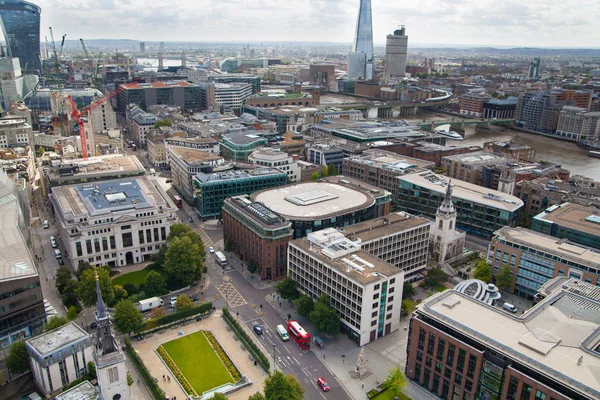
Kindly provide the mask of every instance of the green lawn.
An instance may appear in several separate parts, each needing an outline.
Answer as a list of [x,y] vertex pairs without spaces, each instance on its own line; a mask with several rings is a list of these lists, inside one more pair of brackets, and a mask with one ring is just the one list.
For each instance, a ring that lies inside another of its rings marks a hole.
[[113,280],[114,285],[123,285],[127,283],[133,284],[137,286],[145,282],[147,275],[152,271],[148,270],[140,270],[138,271],[132,272],[117,276]]
[[395,397],[398,397],[399,400],[412,400],[407,396],[401,393],[399,396],[395,396],[391,390],[387,389],[386,389],[376,396],[371,399],[374,400],[394,400]]
[[234,383],[229,373],[206,339],[202,331],[200,331],[163,344],[164,348],[168,353],[194,389],[198,395],[206,391],[227,383]]

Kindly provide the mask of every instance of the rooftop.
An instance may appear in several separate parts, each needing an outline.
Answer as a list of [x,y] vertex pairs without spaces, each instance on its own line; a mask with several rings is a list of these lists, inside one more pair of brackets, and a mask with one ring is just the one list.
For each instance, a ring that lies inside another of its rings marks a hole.
[[71,322],[60,327],[27,340],[27,344],[41,357],[43,358],[66,346],[76,342],[82,339],[89,338],[89,334],[74,322]]
[[389,121],[379,122],[367,120],[345,120],[336,119],[332,120],[324,120],[319,124],[312,128],[352,140],[363,141],[371,141],[395,138],[424,138],[428,135],[419,131],[419,127],[402,120],[390,122]]
[[388,151],[380,150],[366,150],[362,155],[351,157],[350,161],[375,167],[400,173],[405,173],[417,170],[423,168],[427,168],[435,166],[434,162],[403,156]]
[[596,236],[600,236],[600,211],[596,207],[580,205],[572,203],[563,203],[563,204],[551,206],[541,213],[535,216],[533,219],[547,221],[552,224],[555,223],[561,226]]
[[100,398],[99,394],[98,389],[87,380],[66,391],[55,396],[55,400],[96,400]]
[[164,138],[167,143],[181,143],[200,144],[204,143],[209,144],[218,144],[218,140],[215,139],[210,137],[207,138],[203,137],[184,137],[186,138],[180,137],[175,136],[173,137]]
[[75,159],[66,161],[56,167],[51,169],[48,174],[50,180],[74,180],[81,179],[93,176],[95,177],[106,176],[116,176],[126,174],[132,175],[145,173],[145,169],[139,160],[136,156],[106,155],[107,156],[90,157],[87,161],[82,159]]
[[[523,206],[523,201],[517,197],[502,192],[455,179],[451,181],[453,190],[452,196],[455,200],[462,199],[475,203],[511,212],[514,212]],[[410,174],[397,177],[402,181],[411,183],[438,193],[444,194],[449,181],[448,177],[435,174],[431,172],[421,172],[419,173]]]
[[193,84],[183,81],[168,81],[166,82],[139,83],[136,82],[132,83],[122,84],[121,86],[125,87],[125,89],[134,89],[157,88],[181,87],[198,87],[197,85]]
[[480,165],[500,164],[504,164],[513,160],[497,154],[484,151],[478,151],[469,153],[446,156],[442,159],[458,162],[463,164]]
[[223,159],[223,157],[198,149],[187,148],[183,147],[171,146],[168,150],[174,153],[180,158],[188,164],[203,164],[211,161],[215,161]]
[[283,218],[272,211],[263,204],[258,202],[253,202],[248,195],[241,195],[239,196],[233,196],[226,199],[225,202],[233,205],[242,210],[253,219],[263,225],[271,228],[278,225],[285,226],[290,226],[290,223]]
[[340,228],[340,232],[348,238],[352,240],[358,239],[362,242],[367,242],[374,239],[387,236],[396,233],[412,229],[421,226],[430,224],[428,220],[403,212],[396,212],[383,217],[369,220],[352,225]]
[[495,146],[513,150],[526,150],[533,149],[533,147],[523,144],[518,143],[511,140],[512,141],[493,141],[484,143],[484,146]]
[[235,145],[248,145],[260,141],[267,141],[254,130],[253,133],[247,132],[240,132],[224,134],[223,137],[223,142],[229,142]]
[[259,168],[243,170],[237,170],[229,171],[221,173],[211,173],[213,174],[200,173],[196,175],[195,179],[201,183],[209,183],[239,179],[249,178],[254,177],[258,177],[270,175],[286,175],[288,174],[276,168]]
[[417,314],[423,313],[458,331],[499,352],[522,362],[583,394],[583,397],[600,398],[600,355],[597,351],[600,329],[600,303],[576,294],[562,291],[548,297],[521,316],[517,316],[486,304],[454,290],[448,290],[430,297],[418,306]]

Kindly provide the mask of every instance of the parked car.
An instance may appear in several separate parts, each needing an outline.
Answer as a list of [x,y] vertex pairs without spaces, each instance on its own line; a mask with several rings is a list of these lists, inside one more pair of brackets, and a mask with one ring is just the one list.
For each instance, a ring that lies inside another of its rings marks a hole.
[[199,297],[195,295],[193,296],[191,296],[192,301],[195,302],[199,301]]
[[188,216],[188,221],[189,223],[193,223],[193,218],[190,216]]
[[257,335],[262,335],[263,332],[261,327],[259,325],[255,325],[254,324],[253,329]]
[[64,265],[64,261],[62,259],[58,259],[57,261],[59,266],[60,264],[61,266]]
[[503,305],[503,309],[504,309],[513,313],[516,313],[518,311],[516,307],[513,304],[506,302]]
[[48,220],[44,220],[43,223],[43,227],[44,229],[48,229],[49,228],[49,224]]
[[52,235],[50,238],[50,241],[52,248],[57,248],[58,246],[56,241],[54,237]]
[[330,388],[328,384],[325,379],[321,377],[317,379],[317,383],[320,388],[325,392],[327,392],[331,389]]
[[209,247],[209,253],[215,253],[215,249],[213,247]]
[[171,297],[170,300],[170,308],[174,308],[177,301],[177,297]]

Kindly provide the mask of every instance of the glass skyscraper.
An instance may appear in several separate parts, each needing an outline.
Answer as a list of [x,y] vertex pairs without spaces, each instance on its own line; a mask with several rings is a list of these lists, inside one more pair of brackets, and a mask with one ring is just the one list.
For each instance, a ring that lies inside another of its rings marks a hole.
[[21,67],[24,71],[41,71],[40,50],[40,17],[41,9],[36,5],[25,1],[13,0],[0,0],[0,23],[8,51],[8,56],[19,58]]
[[[360,78],[367,79],[373,79],[374,67],[373,32],[372,21],[371,0],[361,0],[352,52],[348,55],[348,79],[355,79]],[[360,55],[355,53],[362,53]]]

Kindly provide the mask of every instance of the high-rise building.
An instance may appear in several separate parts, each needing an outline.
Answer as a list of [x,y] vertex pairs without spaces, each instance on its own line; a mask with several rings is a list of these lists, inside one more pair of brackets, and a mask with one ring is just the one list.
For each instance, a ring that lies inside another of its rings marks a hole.
[[393,34],[387,35],[386,46],[385,73],[386,80],[388,81],[394,78],[404,78],[406,71],[408,37],[405,31],[405,27],[401,26],[399,29],[395,30]]
[[530,64],[528,72],[528,77],[531,78],[540,78],[541,60],[539,57],[536,57]]
[[352,50],[348,55],[348,79],[372,79],[374,74],[374,67],[373,60],[374,56],[373,43],[372,15],[371,8],[371,0],[361,0],[360,3],[356,31]]
[[9,57],[14,57],[19,58],[22,70],[41,72],[40,49],[40,18],[41,8],[36,5],[26,1],[16,0],[5,0],[0,3],[0,22]]
[[140,42],[140,53],[145,54],[146,54],[145,46],[145,42]]

